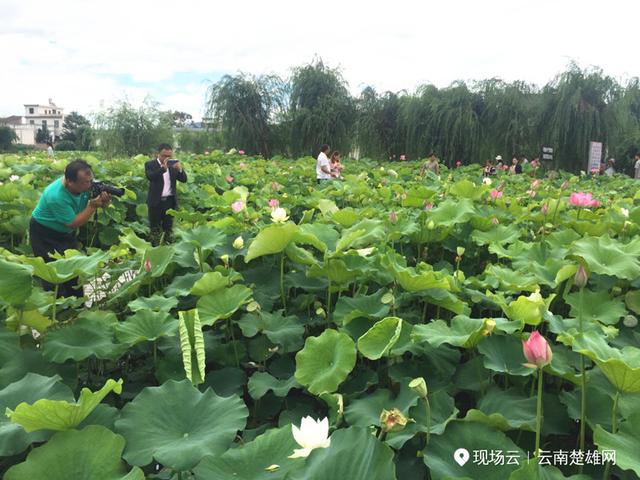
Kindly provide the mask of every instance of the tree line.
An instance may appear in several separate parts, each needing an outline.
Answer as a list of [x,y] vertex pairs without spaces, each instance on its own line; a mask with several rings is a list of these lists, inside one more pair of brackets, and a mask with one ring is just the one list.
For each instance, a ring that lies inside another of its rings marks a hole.
[[542,145],[554,148],[554,167],[572,170],[584,169],[590,141],[602,141],[607,154],[628,162],[640,148],[640,82],[636,77],[623,84],[596,68],[582,69],[573,63],[543,87],[519,81],[509,83],[496,78],[466,83],[459,80],[444,88],[424,84],[412,92],[379,92],[368,86],[356,97],[351,95],[341,72],[317,61],[294,69],[290,78],[285,80],[273,75],[259,76],[243,73],[225,76],[210,86],[207,97],[207,108],[213,126],[220,134],[223,146],[242,148],[251,154],[299,156],[316,154],[319,145],[325,142],[342,151],[356,153],[361,157],[392,159],[404,155],[409,159],[423,158],[433,151],[449,165],[459,160],[464,163],[479,162],[497,156],[539,156]]

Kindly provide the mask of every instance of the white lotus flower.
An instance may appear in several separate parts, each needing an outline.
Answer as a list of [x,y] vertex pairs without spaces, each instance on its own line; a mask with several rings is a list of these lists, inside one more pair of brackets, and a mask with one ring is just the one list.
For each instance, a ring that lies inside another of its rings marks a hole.
[[620,210],[622,215],[626,218],[630,217],[629,216],[629,210],[625,208],[621,208]]
[[491,185],[492,183],[492,182],[491,178],[487,177],[484,177],[486,178],[483,178],[482,183],[483,181],[483,184],[487,185]]
[[243,236],[238,236],[234,241],[232,245],[234,249],[242,249],[244,245],[244,241],[242,237]]
[[11,182],[15,182],[15,181],[19,180],[20,177],[17,175],[11,175],[9,178],[9,179]]
[[359,256],[365,257],[369,255],[374,251],[374,247],[369,247],[367,248],[357,249],[356,252],[357,252]]
[[272,221],[275,223],[282,223],[286,222],[289,218],[285,209],[280,207],[278,207],[273,210],[271,214]]
[[301,419],[300,429],[292,424],[292,433],[295,440],[302,448],[298,449],[294,449],[294,453],[288,457],[291,458],[307,457],[314,448],[326,448],[330,446],[330,439],[328,433],[329,428],[328,417],[321,420],[314,420],[310,415]]

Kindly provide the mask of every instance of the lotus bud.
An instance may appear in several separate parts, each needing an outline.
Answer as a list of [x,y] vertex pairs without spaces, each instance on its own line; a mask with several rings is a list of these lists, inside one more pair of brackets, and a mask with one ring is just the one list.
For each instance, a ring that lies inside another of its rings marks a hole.
[[522,342],[524,355],[529,363],[523,364],[527,367],[532,368],[541,368],[551,363],[552,359],[552,351],[546,340],[538,331],[534,331],[527,340]]
[[435,224],[433,220],[430,220],[427,224],[427,229],[429,230],[433,230],[435,228]]
[[425,399],[427,398],[428,392],[426,381],[423,377],[417,377],[410,381],[409,386],[420,398]]
[[498,225],[500,223],[498,219],[496,217],[492,217],[491,221],[493,225]]
[[398,220],[398,217],[396,212],[395,211],[391,211],[389,214],[389,220],[392,224],[396,224]]
[[622,215],[626,218],[630,217],[629,216],[629,210],[625,208],[621,208],[620,210]]
[[546,203],[544,204],[543,204],[541,209],[543,214],[546,216],[548,213],[548,204]]
[[461,257],[463,256],[465,252],[465,248],[460,246],[458,246],[456,250],[458,256]]
[[496,324],[495,320],[491,319],[487,319],[484,324],[484,328],[482,332],[482,336],[487,336],[491,334],[495,328]]
[[152,264],[150,260],[148,259],[147,258],[144,262],[144,270],[148,273],[150,273],[152,269]]
[[580,288],[584,288],[586,285],[588,281],[588,274],[586,270],[582,264],[580,264],[576,272],[574,279],[574,284]]
[[244,241],[242,236],[238,236],[233,242],[232,246],[234,247],[232,248],[239,250],[243,248],[244,246]]
[[259,311],[260,309],[260,304],[254,300],[253,300],[247,304],[246,310],[249,312]]
[[229,255],[225,254],[223,255],[221,255],[220,259],[221,259],[225,266],[226,267],[228,268],[229,262]]
[[230,175],[229,175],[225,177],[226,181],[229,183],[233,182],[234,178]]
[[638,318],[633,315],[626,315],[623,320],[623,324],[625,327],[632,328],[636,327],[638,324]]
[[389,411],[384,408],[380,416],[380,421],[381,427],[384,432],[397,432],[403,430],[409,420],[396,408],[393,409]]

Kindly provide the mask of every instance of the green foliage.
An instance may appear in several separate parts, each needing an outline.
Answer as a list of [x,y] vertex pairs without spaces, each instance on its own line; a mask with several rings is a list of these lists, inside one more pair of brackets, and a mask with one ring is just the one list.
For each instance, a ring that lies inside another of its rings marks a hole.
[[14,143],[18,138],[15,132],[15,130],[10,127],[6,126],[0,126],[0,151],[9,151]]
[[171,120],[166,113],[159,110],[157,103],[147,99],[140,107],[136,108],[126,100],[120,101],[116,105],[101,112],[96,116],[97,134],[99,142],[99,149],[109,156],[146,154],[150,155],[162,143],[172,143]]
[[[88,119],[76,112],[72,112],[66,116],[63,125],[63,129],[60,142],[56,144],[56,149],[61,151],[68,150],[72,150],[85,151],[92,150],[94,139],[94,132]],[[71,146],[71,148],[66,147]]]

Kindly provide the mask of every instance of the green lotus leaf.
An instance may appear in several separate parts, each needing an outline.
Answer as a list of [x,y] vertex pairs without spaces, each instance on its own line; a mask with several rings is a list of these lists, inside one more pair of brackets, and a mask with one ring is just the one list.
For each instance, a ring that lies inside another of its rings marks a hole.
[[226,235],[221,231],[206,225],[201,225],[192,229],[181,231],[180,234],[183,240],[192,243],[196,248],[200,248],[205,252],[210,252],[222,245],[226,242]]
[[43,356],[51,362],[62,363],[70,359],[77,361],[81,361],[92,356],[101,359],[115,359],[121,356],[128,347],[115,342],[115,321],[104,321],[99,318],[91,317],[79,318],[73,323],[47,333],[42,349]]
[[640,476],[640,460],[638,457],[638,451],[640,451],[640,437],[637,435],[640,430],[640,412],[632,415],[624,422],[620,424],[619,431],[614,434],[606,431],[600,426],[596,426],[594,433],[594,442],[598,447],[601,452],[605,451],[615,452],[615,465],[623,470],[632,470],[636,475]]
[[337,258],[327,258],[327,261],[321,266],[317,264],[312,265],[307,271],[307,275],[312,278],[322,277],[330,279],[332,283],[339,285],[345,285],[349,283],[360,276],[361,272],[357,270],[353,270],[348,267],[344,260]]
[[305,342],[304,348],[296,354],[296,368],[295,377],[297,381],[315,395],[335,392],[340,384],[345,380],[355,365],[357,353],[355,344],[349,336],[332,329],[327,329],[319,337],[308,337]]
[[202,321],[202,325],[213,325],[217,320],[229,318],[232,315],[243,305],[249,302],[252,296],[252,290],[244,285],[234,285],[228,288],[219,289],[200,298],[197,303],[197,307]]
[[317,204],[318,209],[323,213],[321,214],[325,215],[333,214],[339,211],[339,209],[335,203],[331,200],[322,198],[318,202],[318,206]]
[[158,246],[146,250],[144,255],[143,262],[149,261],[151,266],[150,275],[155,278],[162,276],[165,272],[168,266],[170,265],[174,258],[175,252],[175,248],[172,246]]
[[402,319],[395,317],[387,317],[377,322],[357,340],[357,348],[363,356],[372,360],[376,360],[386,355],[399,339],[402,326]]
[[156,294],[151,297],[141,297],[130,302],[128,306],[131,311],[136,312],[142,310],[152,310],[152,311],[169,313],[174,308],[178,305],[178,301],[175,297],[167,298],[160,294]]
[[300,386],[293,376],[287,379],[281,380],[274,377],[266,372],[256,372],[249,378],[248,385],[248,390],[251,397],[256,400],[262,398],[267,392],[272,391],[277,397],[286,397],[291,389],[296,388],[300,388]]
[[350,248],[359,248],[380,242],[385,238],[386,234],[383,223],[379,220],[365,219],[360,221],[348,229],[344,230],[340,239],[336,245],[335,250],[337,252],[346,250]]
[[444,289],[438,288],[434,288],[420,291],[419,295],[427,302],[450,311],[458,315],[463,314],[469,314],[470,312],[469,306],[462,300],[454,294]]
[[223,276],[220,272],[214,271],[216,272],[207,272],[199,279],[194,283],[189,293],[194,295],[201,296],[211,293],[222,288],[230,286],[231,282],[229,277]]
[[512,429],[520,429],[530,431],[535,431],[536,411],[536,397],[526,397],[513,390],[502,390],[492,389],[479,399],[476,409],[470,409],[467,413],[465,420],[468,421],[482,423],[496,429],[504,431]]
[[394,454],[393,450],[378,440],[366,429],[357,427],[336,430],[330,437],[331,445],[327,448],[318,448],[313,450],[307,459],[304,468],[293,472],[289,475],[288,480],[315,480],[338,479],[361,480],[396,480],[395,468],[393,460]]
[[[42,399],[74,401],[73,394],[69,387],[59,381],[60,376],[47,377],[32,373],[28,373],[20,380],[9,385],[0,391],[0,412],[4,412],[7,408],[13,409],[23,402],[30,404]],[[50,432],[42,431],[27,433],[20,425],[13,423],[4,415],[0,415],[0,456],[10,456],[18,454],[25,450],[29,445],[35,442],[41,442],[49,438]]]
[[450,276],[440,272],[430,271],[417,272],[411,268],[407,268],[395,272],[395,279],[405,291],[416,292],[431,289],[441,289],[449,291],[452,289],[449,280]]
[[[424,451],[424,461],[430,470],[432,478],[437,479],[454,478],[498,480],[502,480],[518,468],[518,464],[507,464],[507,456],[515,459],[519,464],[527,460],[527,454],[520,449],[511,439],[501,432],[479,423],[459,421],[453,421],[448,424],[444,433],[431,441]],[[473,461],[473,450],[482,450],[489,451],[494,450],[504,452],[505,464],[495,465],[491,463],[484,465]],[[468,461],[461,466],[454,460],[454,452],[461,448],[466,449],[471,457]]]
[[111,391],[120,394],[122,390],[122,379],[116,381],[109,378],[100,390],[93,392],[87,388],[82,388],[78,402],[72,403],[62,400],[41,399],[30,405],[24,402],[19,404],[14,410],[7,408],[6,413],[12,422],[21,425],[26,432],[43,429],[58,430],[69,430],[79,425]]
[[433,221],[436,226],[441,226],[450,227],[462,223],[468,222],[470,218],[476,214],[476,209],[475,209],[472,201],[466,198],[460,199],[448,199],[435,208],[431,210],[429,219]]
[[205,377],[206,366],[204,337],[198,311],[197,309],[186,311],[179,311],[179,318],[180,347],[182,352],[183,365],[187,379],[195,385],[202,383]]
[[311,252],[297,245],[292,241],[287,246],[285,249],[285,253],[288,259],[297,264],[302,265],[313,265],[318,263],[318,261]]
[[260,332],[265,334],[270,341],[277,345],[281,345],[284,352],[289,352],[298,351],[302,346],[305,332],[305,328],[301,320],[296,316],[284,316],[281,310],[274,312],[261,312],[259,314],[250,314],[244,315],[238,323],[243,333],[247,337],[253,337]]
[[530,480],[534,479],[539,480],[563,480],[567,479],[574,480],[592,480],[593,476],[578,474],[567,477],[556,467],[549,465],[540,465],[541,460],[535,459],[527,461],[525,460],[520,462],[521,467],[511,473],[508,480]]
[[244,429],[248,412],[246,406],[238,396],[219,397],[209,388],[202,393],[186,379],[180,382],[170,380],[159,387],[148,387],[143,390],[121,410],[121,416],[116,422],[116,430],[126,438],[124,458],[130,465],[145,466],[155,460],[166,466],[181,471],[192,469],[207,455],[217,456],[228,450],[238,431]]
[[634,290],[626,293],[625,297],[624,297],[627,308],[637,314],[640,314],[640,290]]
[[484,190],[474,183],[467,179],[463,179],[451,185],[450,192],[454,195],[458,197],[471,199],[476,200],[480,199],[484,193]]
[[327,251],[335,251],[335,247],[338,241],[340,234],[330,225],[319,223],[312,224],[303,224],[299,226],[299,230],[294,237],[295,244],[308,244],[313,246],[323,253]]
[[172,281],[169,285],[165,290],[164,294],[169,298],[174,297],[185,296],[190,294],[191,289],[197,280],[203,276],[203,272],[197,272],[193,273],[188,273],[184,275],[174,277]]
[[519,296],[516,300],[509,303],[503,310],[509,319],[521,321],[523,325],[531,325],[536,326],[542,321],[542,317],[548,309],[549,305],[556,295],[552,294],[545,300],[537,291],[527,296]]
[[366,295],[358,294],[352,297],[342,296],[336,304],[333,316],[334,320],[344,325],[349,324],[354,318],[382,319],[387,315],[390,309],[390,305],[382,303],[382,298],[388,290],[383,288],[371,295]]
[[144,253],[148,249],[152,247],[150,243],[142,239],[136,235],[134,231],[130,228],[126,228],[122,230],[123,234],[119,237],[120,243],[126,246],[135,250],[139,254]]
[[24,263],[32,266],[34,275],[52,284],[60,284],[72,279],[82,274],[89,276],[97,274],[98,269],[102,263],[106,262],[108,258],[108,253],[103,251],[98,251],[89,256],[83,255],[76,251],[69,251],[69,256],[47,263],[40,257],[20,257]]
[[[627,311],[622,298],[611,298],[609,294],[606,290],[601,290],[594,292],[585,288],[583,293],[582,315],[583,321],[594,321],[609,325],[614,325],[618,323],[620,319],[626,315]],[[578,318],[580,314],[580,293],[576,292],[566,296],[565,300],[571,307],[570,313],[574,318]]]
[[520,238],[520,233],[517,227],[513,224],[509,226],[499,225],[487,231],[474,230],[471,235],[472,240],[478,245],[501,245],[513,243]]
[[576,241],[571,249],[571,253],[584,259],[588,266],[590,271],[598,274],[609,275],[623,279],[634,280],[640,276],[640,262],[637,255],[633,252],[626,251],[624,245],[615,239],[611,239],[608,235],[597,237],[587,237]]
[[338,211],[333,213],[331,220],[339,224],[344,227],[351,227],[355,223],[361,218],[356,210],[350,207]]
[[[238,480],[283,480],[291,471],[302,467],[305,462],[301,459],[292,459],[288,458],[296,448],[300,448],[293,438],[291,426],[287,425],[277,429],[273,428],[260,435],[256,439],[237,448],[230,449],[220,456],[206,456],[194,470],[197,480],[227,480],[232,478]],[[277,464],[275,469],[269,468]]]
[[23,305],[30,296],[32,291],[32,267],[16,263],[9,262],[0,258],[0,299],[4,302],[15,307]]
[[478,345],[478,350],[484,357],[483,361],[484,367],[495,372],[506,373],[510,375],[525,376],[532,374],[533,370],[522,365],[526,362],[522,348],[521,341],[513,336],[497,335],[491,335]]
[[425,342],[429,342],[432,346],[437,347],[445,343],[454,346],[468,348],[472,348],[482,339],[489,319],[475,319],[462,315],[456,315],[451,321],[450,327],[444,320],[436,320],[426,324],[414,325],[411,334],[411,340],[417,343]]
[[252,260],[261,256],[283,252],[289,243],[291,242],[298,230],[298,226],[290,222],[282,224],[276,224],[270,225],[261,230],[248,247],[247,255],[245,257],[245,262],[249,262]]
[[121,457],[125,442],[122,437],[101,426],[91,425],[80,431],[72,431],[60,432],[55,435],[45,444],[31,451],[25,461],[10,468],[5,475],[4,480],[33,480],[37,479],[60,480],[86,480],[90,479],[113,480],[145,480],[145,474],[136,466],[128,474]]
[[26,326],[36,330],[41,333],[44,333],[54,322],[48,317],[42,314],[37,308],[33,310],[16,310],[11,316],[6,319],[6,325],[10,328],[18,330],[20,325],[26,325]]
[[583,334],[569,335],[561,335],[557,338],[564,343],[570,345],[574,351],[586,356],[595,361],[606,377],[619,391],[629,393],[640,393],[640,348],[629,346],[619,349],[609,346],[604,338],[596,332],[591,331]]
[[345,417],[349,425],[364,427],[375,426],[380,426],[380,415],[383,409],[389,410],[396,408],[407,415],[411,407],[417,405],[419,396],[409,388],[406,382],[401,387],[397,396],[393,395],[392,392],[386,389],[378,389],[370,394],[366,394],[360,398],[351,401],[345,409]]
[[139,310],[125,321],[118,324],[115,329],[116,333],[116,337],[120,343],[126,344],[131,346],[144,341],[154,341],[164,336],[172,336],[177,334],[178,323],[176,319],[163,312],[157,312],[150,310]]
[[525,291],[534,292],[540,288],[536,278],[531,274],[525,271],[517,271],[504,267],[496,265],[489,265],[484,271],[487,282],[495,281],[495,288],[499,288],[506,293],[518,293]]

